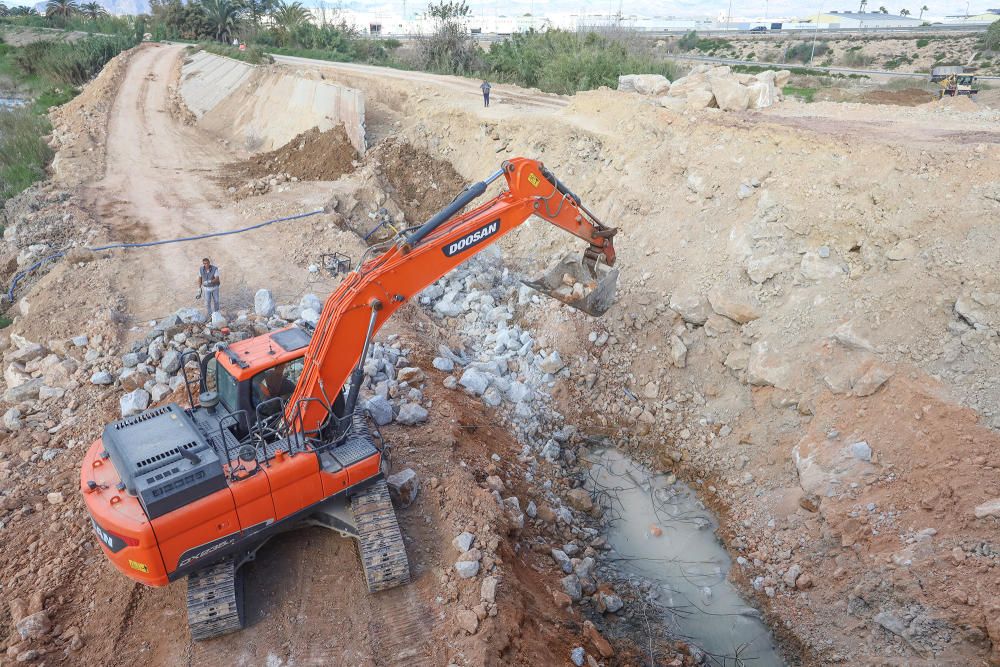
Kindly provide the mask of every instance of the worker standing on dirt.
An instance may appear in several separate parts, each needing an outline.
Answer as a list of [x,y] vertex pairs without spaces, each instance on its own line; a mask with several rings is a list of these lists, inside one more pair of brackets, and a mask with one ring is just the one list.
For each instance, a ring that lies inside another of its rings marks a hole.
[[483,80],[483,81],[480,87],[482,91],[484,100],[484,106],[489,108],[489,101],[491,86],[487,80]]
[[219,311],[219,288],[220,284],[219,271],[218,267],[213,265],[209,258],[203,258],[201,267],[199,271],[198,285],[202,290],[206,301],[205,304],[208,318],[210,319],[213,313]]

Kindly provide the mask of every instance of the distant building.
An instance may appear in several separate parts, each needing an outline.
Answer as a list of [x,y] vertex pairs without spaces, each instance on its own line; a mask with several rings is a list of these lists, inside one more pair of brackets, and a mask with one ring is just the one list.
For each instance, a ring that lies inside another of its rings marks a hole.
[[920,18],[901,16],[876,12],[830,11],[832,12],[811,16],[807,15],[802,17],[801,20],[815,23],[819,27],[825,29],[867,29],[919,27],[923,22]]
[[967,15],[947,16],[944,22],[948,24],[966,24],[975,25],[990,24],[1000,19],[1000,9],[990,9],[984,13],[972,15]]

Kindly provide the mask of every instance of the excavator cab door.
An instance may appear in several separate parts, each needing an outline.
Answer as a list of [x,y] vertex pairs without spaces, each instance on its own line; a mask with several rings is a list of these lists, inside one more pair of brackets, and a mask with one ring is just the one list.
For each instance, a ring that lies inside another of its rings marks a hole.
[[552,265],[541,275],[532,280],[522,280],[524,284],[544,294],[595,317],[603,315],[614,303],[619,271],[579,253],[570,253]]

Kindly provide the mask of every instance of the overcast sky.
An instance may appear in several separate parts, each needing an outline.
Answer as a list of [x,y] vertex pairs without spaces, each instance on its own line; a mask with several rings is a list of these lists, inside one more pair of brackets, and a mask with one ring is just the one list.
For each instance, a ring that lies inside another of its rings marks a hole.
[[[525,13],[534,8],[536,15],[549,12],[617,13],[620,4],[624,13],[648,16],[666,15],[699,17],[714,16],[729,10],[729,0],[599,0],[593,1],[567,0],[466,0],[475,13],[504,14]],[[826,0],[813,2],[800,0],[733,0],[732,11],[734,16],[781,16],[805,16],[816,12],[821,8],[824,12],[832,10],[857,11],[860,1]],[[967,5],[966,0],[869,0],[869,11],[884,5],[893,15],[905,8],[915,15],[919,14],[919,7],[926,3],[929,9],[925,16],[965,15]],[[399,0],[395,2],[353,0],[342,5],[361,11],[374,8],[385,9],[402,14],[403,2]],[[971,14],[981,13],[992,7],[1000,9],[1000,0],[971,0],[967,3]],[[407,14],[422,11],[427,3],[410,0],[405,3]],[[328,4],[336,5],[335,1]]]

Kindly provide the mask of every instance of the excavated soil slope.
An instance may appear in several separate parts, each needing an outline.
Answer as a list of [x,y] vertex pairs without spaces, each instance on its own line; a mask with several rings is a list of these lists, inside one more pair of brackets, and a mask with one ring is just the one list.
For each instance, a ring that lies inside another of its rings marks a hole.
[[[999,204],[997,113],[960,103],[909,109],[879,105],[787,102],[763,113],[670,113],[635,95],[604,90],[580,94],[544,119],[532,112],[481,110],[463,97],[436,95],[434,83],[415,79],[410,94],[398,82],[344,67],[342,76],[374,98],[394,101],[383,111],[412,145],[448,160],[468,181],[484,177],[509,154],[540,157],[605,221],[622,229],[617,241],[622,272],[619,304],[599,323],[565,310],[549,310],[528,323],[571,364],[557,392],[571,421],[610,434],[640,456],[702,480],[707,500],[726,512],[731,548],[747,560],[736,576],[817,663],[982,664],[1000,655],[993,590],[999,585],[995,539],[998,519],[974,511],[998,495],[996,450],[1000,385],[994,375],[1000,284],[988,267],[999,261],[995,221]],[[572,244],[561,232],[535,220],[503,242],[510,263],[537,268]],[[338,65],[322,67],[325,77],[339,76]]]

